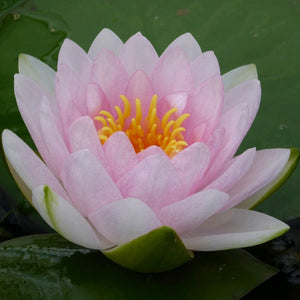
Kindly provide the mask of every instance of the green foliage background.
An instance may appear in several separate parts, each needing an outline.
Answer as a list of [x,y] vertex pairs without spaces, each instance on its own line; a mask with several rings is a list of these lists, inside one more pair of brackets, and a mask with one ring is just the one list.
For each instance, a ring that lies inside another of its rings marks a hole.
[[[300,58],[300,0],[294,0],[187,0],[183,1],[145,0],[128,1],[120,0],[91,0],[87,1],[73,0],[9,0],[0,2],[0,131],[6,128],[11,129],[33,147],[32,142],[17,109],[13,91],[13,74],[17,72],[17,58],[19,53],[25,53],[40,58],[55,69],[59,48],[65,38],[70,38],[87,50],[91,42],[102,28],[107,27],[113,30],[125,41],[139,30],[153,43],[160,55],[170,42],[182,33],[191,32],[200,44],[203,51],[213,50],[218,58],[223,73],[242,65],[256,63],[262,87],[262,100],[260,110],[255,121],[239,151],[255,146],[259,149],[278,147],[300,147],[300,124],[299,120],[300,104]],[[140,297],[130,285],[146,285],[140,290],[150,288],[154,296],[164,288],[159,283],[160,277],[140,277],[112,265],[102,257],[93,260],[94,252],[82,258],[88,265],[80,265],[81,272],[89,280],[82,280],[76,271],[78,267],[73,255],[70,261],[64,249],[71,247],[77,256],[77,248],[55,236],[53,248],[47,249],[50,239],[41,246],[39,240],[26,239],[1,246],[0,283],[9,297],[20,299],[29,291],[25,286],[30,286],[32,293],[28,297],[45,293],[44,299],[52,299],[65,292],[72,298],[97,299],[102,292],[99,288],[99,281],[106,289],[106,299],[116,299],[109,287],[114,277],[121,282],[126,278],[131,278],[122,286],[124,299],[129,296]],[[275,271],[261,265],[238,250],[234,252],[225,252],[218,254],[204,254],[196,257],[194,267],[188,266],[163,278],[169,283],[181,274],[188,274],[194,280],[199,273],[197,268],[204,268],[209,276],[203,279],[202,286],[208,287],[204,291],[209,300],[215,289],[211,282],[215,279],[224,299],[238,298],[255,286],[275,273]],[[49,229],[22,196],[7,169],[1,152],[0,163],[0,236],[10,238],[14,236],[4,228],[5,223],[13,208],[15,213],[9,222],[22,229],[18,234],[49,231]],[[299,169],[283,187],[256,209],[282,219],[300,215],[300,170]],[[104,266],[105,270],[109,270],[108,281],[103,281],[103,273],[89,273],[95,262],[99,269]],[[48,268],[53,272],[47,278],[48,285],[41,285],[43,271]],[[229,271],[221,274],[219,270],[222,261],[227,263]],[[61,261],[68,265],[70,272],[66,275],[58,266],[62,266]],[[199,299],[199,289],[195,289],[194,294],[190,294],[190,299]],[[57,255],[53,261],[47,255],[52,255],[54,247]],[[32,268],[36,261],[40,263],[40,268]],[[182,296],[175,288],[172,295]],[[233,273],[239,276],[240,280],[233,280]],[[199,282],[193,280],[193,287],[199,286]],[[191,288],[191,282],[187,281],[185,287]],[[203,265],[201,259],[210,262]],[[52,294],[59,285],[56,295]],[[167,296],[169,291],[163,291]]]

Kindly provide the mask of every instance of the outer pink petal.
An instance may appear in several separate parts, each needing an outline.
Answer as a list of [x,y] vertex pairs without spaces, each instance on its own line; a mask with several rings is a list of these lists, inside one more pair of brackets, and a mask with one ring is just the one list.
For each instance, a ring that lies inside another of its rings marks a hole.
[[202,143],[195,143],[193,144],[177,154],[174,157],[171,161],[177,172],[180,178],[183,190],[185,195],[191,194],[196,191],[203,176],[209,164],[210,160],[210,155],[208,147]]
[[218,75],[220,75],[220,70],[218,61],[213,51],[209,51],[203,53],[194,60],[191,64],[191,70],[193,75],[194,81],[194,85],[197,86],[211,77]]
[[181,236],[181,238],[187,248],[191,250],[206,251],[211,251],[231,249],[252,246],[262,243],[279,236],[288,230],[288,226],[282,222],[274,218],[258,212],[254,211],[234,208],[212,216],[207,221],[203,223],[192,233]]
[[114,202],[101,208],[95,212],[89,215],[89,219],[96,229],[107,238],[117,245],[121,245],[149,232],[154,229],[161,226],[161,223],[151,208],[139,199],[131,198],[126,198]]
[[246,104],[248,107],[248,116],[246,130],[245,134],[249,129],[257,113],[260,104],[261,92],[261,88],[259,80],[253,79],[255,80],[250,80],[243,83],[229,90],[225,95],[223,113],[235,107],[242,106],[240,105]]
[[117,57],[110,51],[106,50],[102,50],[99,54],[94,62],[92,70],[92,78],[91,80],[99,85],[105,94],[112,107],[116,105],[120,106],[121,102],[120,95],[124,94],[129,79],[128,75],[126,71]]
[[211,216],[220,211],[224,206],[228,200],[229,196],[228,195],[217,190],[205,190],[192,195],[180,201],[164,207],[160,210],[157,214],[163,224],[169,226],[175,230],[179,235],[195,230],[199,226]]
[[85,84],[89,82],[90,77],[90,73],[92,65],[92,61],[81,47],[69,39],[65,39],[60,49],[58,60],[58,72],[61,65],[67,65],[78,77]]
[[244,200],[276,178],[286,164],[289,158],[290,154],[290,149],[264,149],[256,152],[256,156],[254,162],[252,166],[245,176],[228,192],[230,196],[230,207],[235,205]]
[[225,129],[223,128],[218,128],[213,131],[208,140],[207,143],[206,143],[210,150],[210,153],[211,161],[213,161],[220,150],[223,144],[225,135]]
[[[104,93],[100,87],[96,84],[95,83],[91,83],[87,85],[86,90],[87,109],[88,113],[89,116],[94,117],[99,114],[101,110],[111,111],[111,107]],[[98,123],[97,121],[96,124]]]
[[[125,94],[131,102],[131,103],[135,103],[136,98],[140,99],[142,108],[143,116],[144,117],[146,117],[148,113],[150,103],[152,98],[155,93],[152,86],[151,82],[147,75],[142,71],[137,71],[130,79]],[[131,105],[131,117],[135,117],[136,112],[135,105]]]
[[225,134],[222,149],[219,154],[210,170],[208,178],[212,179],[210,176],[217,173],[223,165],[223,163],[233,156],[247,132],[252,123],[258,109],[260,98],[260,83],[256,80],[250,80],[230,90],[226,96],[226,100],[224,102],[224,111],[218,126],[225,129]]
[[99,162],[103,165],[109,174],[112,174],[109,162],[107,160],[102,146],[96,131],[93,120],[89,116],[85,116],[80,118],[73,122],[69,128],[69,134],[70,148],[71,152],[75,152],[81,150],[87,149],[98,158]]
[[172,48],[177,47],[181,48],[184,52],[189,61],[191,61],[201,54],[201,50],[199,45],[198,43],[193,36],[189,33],[186,33],[176,38],[167,48],[164,53],[171,49]]
[[82,116],[82,114],[76,106],[73,101],[75,96],[81,102],[85,97],[85,92],[81,84],[77,85],[78,81],[70,69],[67,65],[61,65],[59,70],[56,74],[55,82],[56,94],[57,99],[62,123],[63,127],[63,131],[67,142],[68,130],[70,124],[74,122],[78,118]]
[[55,123],[53,114],[52,114],[50,106],[47,98],[43,97],[41,102],[40,111],[40,121],[41,131],[45,144],[47,148],[47,154],[44,158],[47,164],[51,169],[55,175],[59,178],[65,160],[69,155],[69,151],[63,138]]
[[205,179],[202,184],[204,186],[211,182],[215,178],[218,173],[223,167],[225,163],[231,159],[237,150],[247,131],[248,109],[247,105],[241,105],[240,107],[236,107],[224,114],[221,118],[219,125],[221,130],[225,130],[222,143],[221,145],[221,149],[216,156],[214,160],[211,164],[206,174],[205,175]]
[[183,51],[179,48],[171,48],[162,55],[158,61],[151,75],[151,80],[153,84],[154,89],[157,94],[159,99],[169,94],[190,90],[193,86],[193,80],[191,71],[189,63]]
[[[86,89],[85,85],[81,82],[76,74],[66,65],[60,65],[59,69],[56,75],[56,94],[60,107],[62,107],[61,102],[72,102],[78,111],[83,115],[87,115],[86,94]],[[64,118],[64,113],[62,110],[62,118]],[[67,99],[62,99],[63,96]]]
[[33,192],[33,204],[45,221],[60,234],[65,238],[70,241],[81,246],[94,249],[103,249],[113,247],[112,243],[99,234],[97,234],[87,220],[67,201],[52,191],[49,187],[43,185],[35,188]]
[[102,49],[107,49],[113,52],[114,52],[117,56],[119,52],[123,45],[123,43],[119,37],[112,31],[110,29],[104,28],[97,36],[94,40],[92,44],[89,49],[88,54],[91,59],[95,59]]
[[136,155],[135,151],[131,143],[125,133],[118,131],[111,136],[104,144],[104,150],[107,160],[111,167],[114,180],[116,181],[120,179],[123,175],[135,166],[137,162]]
[[166,205],[177,201],[182,198],[182,193],[180,180],[175,169],[167,157],[156,154],[155,153],[154,155],[146,157],[131,170],[122,177],[117,183],[124,197],[132,197],[140,199],[146,203],[155,211]]
[[51,95],[54,95],[55,91],[54,87],[55,77],[55,71],[43,62],[40,60],[32,56],[24,54],[20,54],[18,58],[18,63],[19,73],[25,76],[30,78],[40,85],[46,91]]
[[260,102],[261,92],[260,82],[255,79],[245,82],[229,90],[225,95],[224,104],[224,108],[223,113],[225,113],[231,109],[235,107],[241,107],[246,104],[248,108],[248,113],[247,124],[245,130],[245,136],[253,122],[258,110]]
[[140,34],[142,33],[138,33],[133,36],[129,38],[122,48],[119,54],[120,60],[124,66],[128,74],[131,76],[138,70],[142,70],[144,72],[149,75],[151,72],[158,59],[158,56],[154,48],[147,38],[146,38]]
[[[186,121],[185,125],[193,134],[193,129],[198,125],[206,121],[206,125],[204,133],[200,141],[207,141],[219,118],[222,110],[224,93],[222,81],[221,76],[217,75],[210,78],[198,87],[191,92],[185,112],[192,114]],[[188,140],[190,142],[194,142],[192,135]]]
[[58,180],[38,156],[16,135],[12,132],[6,129],[2,134],[3,147],[5,155],[9,165],[13,170],[12,174],[17,177],[15,178],[22,191],[28,200],[31,201],[31,191],[36,187],[42,184],[48,185],[58,194],[66,199],[69,199],[64,189]]
[[51,109],[55,117],[55,121],[58,126],[61,127],[61,122],[59,118],[58,105],[55,96],[55,76],[56,72],[51,68],[47,65],[38,59],[29,55],[24,54],[20,54],[18,58],[18,63],[19,73],[32,80],[38,84],[42,88],[43,92],[47,98],[51,100],[50,103]]
[[[46,162],[51,164],[51,162],[49,150],[44,140],[40,122],[40,107],[42,98],[46,95],[45,91],[33,81],[31,79],[27,78],[22,75],[16,74],[15,77],[15,93],[19,110],[25,123],[36,146],[39,152],[43,158]],[[53,102],[50,96],[46,96],[51,99],[49,103]],[[53,123],[53,127],[56,122],[56,121],[54,118]]]
[[224,83],[224,88],[226,92],[238,85],[249,80],[256,79],[258,78],[256,67],[254,64],[249,64],[247,65],[241,66],[228,72],[227,73],[222,75],[223,85]]
[[252,148],[247,150],[242,154],[232,159],[224,168],[221,174],[218,174],[217,178],[204,189],[217,189],[224,192],[228,192],[248,171],[252,165],[254,161],[256,153],[256,149]]
[[223,108],[225,112],[238,105],[241,103],[246,103],[250,106],[255,106],[251,109],[257,108],[259,105],[261,94],[261,88],[260,81],[256,79],[252,79],[244,82],[234,87],[228,91],[227,91],[225,95],[224,106]]
[[63,183],[69,194],[74,204],[83,216],[87,216],[101,207],[113,201],[121,199],[122,197],[119,190],[103,166],[99,162],[97,158],[87,150],[80,150],[82,151],[75,152],[70,155],[66,161],[61,175]]

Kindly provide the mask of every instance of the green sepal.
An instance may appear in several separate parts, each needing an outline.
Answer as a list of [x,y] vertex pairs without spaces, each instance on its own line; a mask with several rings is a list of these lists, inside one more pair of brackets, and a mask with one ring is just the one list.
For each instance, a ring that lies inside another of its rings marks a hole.
[[286,165],[277,177],[271,182],[263,188],[258,191],[248,198],[236,206],[237,208],[252,209],[258,205],[266,199],[284,184],[291,175],[295,169],[299,160],[299,150],[295,148],[291,148],[290,151],[290,156],[288,161]]
[[103,254],[116,263],[128,269],[143,273],[157,273],[173,269],[189,261],[194,257],[193,252],[186,249],[183,243],[175,231],[171,228],[166,226],[162,226],[121,246],[116,247],[110,250],[103,252]]

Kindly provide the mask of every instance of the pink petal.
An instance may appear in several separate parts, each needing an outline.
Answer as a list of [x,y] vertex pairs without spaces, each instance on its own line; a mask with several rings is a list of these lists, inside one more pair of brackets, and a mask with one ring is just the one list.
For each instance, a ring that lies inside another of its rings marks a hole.
[[112,243],[99,234],[97,234],[87,220],[66,200],[55,193],[47,186],[42,185],[35,188],[33,192],[33,204],[45,221],[54,229],[65,238],[70,241],[81,246],[93,249],[103,249],[113,247]]
[[269,241],[269,240],[277,237],[287,231],[289,227],[282,222],[274,218],[258,212],[247,210],[234,208],[214,215],[201,225],[193,232],[180,237],[187,248],[187,249],[201,251],[211,251],[231,249],[252,246]]
[[212,51],[208,51],[203,53],[194,60],[191,64],[191,70],[193,75],[194,81],[195,86],[199,86],[201,83],[205,81],[211,77],[218,75],[220,75],[220,70],[218,61],[216,57]]
[[157,214],[163,224],[169,226],[175,230],[179,235],[192,231],[205,221],[211,216],[218,212],[223,208],[227,201],[229,197],[228,195],[217,190],[206,190],[192,195],[178,202],[169,205],[162,208]]
[[185,33],[175,39],[167,48],[164,53],[168,51],[172,48],[178,47],[182,49],[184,52],[189,61],[190,61],[194,60],[197,56],[201,55],[201,51],[200,47],[198,43],[193,36],[189,33]]
[[151,80],[153,84],[154,89],[157,94],[159,99],[169,94],[190,90],[193,86],[193,80],[191,71],[189,63],[183,51],[179,48],[172,48],[164,53],[159,59],[151,75]]
[[[61,109],[63,108],[61,102],[66,103],[73,103],[77,110],[83,115],[87,115],[86,94],[86,89],[85,85],[81,82],[74,72],[66,65],[60,65],[59,69],[56,75],[56,96]],[[64,113],[62,110],[62,118],[64,117]],[[66,98],[67,99],[63,99],[63,97]]]
[[58,194],[66,199],[69,199],[64,189],[58,180],[38,156],[16,135],[12,132],[6,129],[2,132],[3,149],[7,160],[10,167],[13,168],[12,174],[13,174],[19,186],[27,199],[31,202],[31,191],[35,188],[40,185],[45,184],[49,186]]
[[85,85],[89,81],[92,64],[92,61],[81,47],[69,39],[65,39],[60,49],[58,60],[58,73],[61,65],[67,65],[78,77]]
[[76,208],[80,211],[83,216],[87,216],[101,207],[113,201],[121,199],[122,197],[118,188],[103,166],[99,162],[97,158],[87,150],[80,150],[82,151],[75,152],[70,155],[66,161],[63,169],[61,177],[65,187],[67,190]]
[[221,174],[218,174],[217,178],[204,189],[217,189],[224,192],[228,192],[248,171],[252,165],[254,161],[256,153],[256,148],[252,148],[247,150],[242,154],[232,159],[224,168]]
[[225,133],[223,139],[222,137],[221,151],[219,151],[215,158],[211,163],[210,167],[205,175],[204,181],[202,182],[203,186],[207,185],[209,183],[216,177],[218,173],[223,167],[225,163],[231,159],[237,150],[239,146],[245,135],[247,127],[248,113],[248,109],[247,105],[241,105],[240,107],[236,107],[222,115],[219,124],[221,132],[224,128]]
[[32,80],[22,75],[16,74],[14,78],[15,78],[14,85],[15,94],[19,110],[29,132],[38,150],[44,159],[49,157],[48,149],[46,145],[41,132],[40,121],[40,105],[42,97],[46,95],[45,91]]
[[206,122],[205,132],[201,140],[206,141],[210,135],[214,128],[220,116],[222,110],[224,93],[222,81],[220,75],[215,76],[210,78],[195,89],[190,93],[190,95],[185,112],[192,114],[186,121],[185,125],[191,132],[194,127],[202,123]]
[[176,119],[182,115],[187,103],[188,98],[188,94],[184,92],[178,92],[180,93],[176,93],[168,95],[162,98],[159,102],[159,104],[157,108],[157,114],[160,119],[162,119],[165,114],[166,113],[171,109],[175,107],[175,108],[179,109],[170,117],[170,121],[172,118]]
[[99,114],[100,110],[112,111],[111,110],[111,108],[109,102],[108,102],[104,93],[100,87],[97,84],[91,83],[87,85],[86,90],[87,109],[88,113],[89,116],[94,117]]
[[132,197],[140,199],[150,206],[155,211],[166,205],[177,201],[182,197],[181,184],[175,169],[167,157],[156,154],[155,153],[154,155],[146,157],[131,170],[122,177],[117,183],[124,197]]
[[[130,79],[130,80],[126,89],[125,95],[126,95],[128,99],[130,99],[132,103],[135,103],[136,98],[140,99],[142,108],[142,111],[145,115],[142,117],[146,117],[148,113],[149,108],[152,98],[155,93],[152,86],[151,82],[147,75],[142,71],[137,71]],[[134,104],[131,108],[131,117],[134,117],[136,113],[135,105]]]
[[226,73],[226,74],[222,75],[223,85],[224,83],[224,89],[226,92],[238,85],[242,83],[253,79],[257,79],[258,77],[256,67],[254,64],[250,64],[242,66],[241,66]]
[[261,95],[261,89],[260,82],[255,79],[251,80],[245,82],[229,90],[225,95],[223,113],[233,108],[243,104],[247,104],[249,110],[247,130],[250,128],[259,108]]
[[55,91],[54,84],[55,80],[55,71],[47,65],[40,60],[32,56],[24,54],[20,54],[18,58],[18,61],[19,73],[27,77],[28,77],[34,81],[39,85],[46,91],[51,95],[54,95]]
[[168,155],[159,147],[154,145],[155,146],[151,146],[142,151],[138,153],[136,157],[137,157],[138,162],[142,161],[144,159],[149,156],[156,154],[159,154],[160,156],[164,156],[169,159]]
[[202,143],[195,143],[190,146],[186,148],[182,151],[176,154],[171,161],[177,172],[180,178],[183,190],[185,195],[191,194],[196,191],[203,176],[209,164],[210,160],[210,155],[208,147]]
[[286,164],[289,158],[290,154],[290,149],[264,149],[256,152],[256,156],[254,162],[252,166],[244,177],[228,192],[230,196],[230,207],[235,205],[244,200],[276,178]]
[[119,37],[112,31],[110,29],[104,28],[97,36],[94,40],[92,44],[89,49],[88,54],[91,59],[95,59],[102,49],[107,49],[113,52],[114,52],[117,56],[119,52],[123,45],[123,43]]
[[116,105],[120,106],[121,102],[120,95],[124,95],[129,78],[127,73],[123,66],[117,57],[110,51],[106,50],[102,50],[99,54],[94,62],[92,70],[92,82],[97,83],[101,88],[105,94],[112,107]]
[[101,208],[95,212],[89,215],[89,219],[96,229],[107,238],[117,245],[121,245],[149,232],[154,229],[161,226],[161,223],[153,211],[145,203],[138,199],[130,198],[122,199],[114,202]]
[[67,140],[69,126],[77,119],[81,117],[82,113],[78,109],[73,101],[76,97],[81,102],[85,97],[85,92],[83,89],[82,85],[77,85],[78,81],[75,76],[72,72],[67,65],[61,65],[59,70],[56,74],[56,82],[55,86],[56,90],[56,96],[58,101],[59,109],[63,127],[63,131],[66,139]]
[[104,151],[98,136],[93,120],[89,116],[85,116],[80,118],[73,122],[69,128],[69,134],[70,148],[71,152],[75,152],[81,150],[87,149],[98,158],[99,162],[103,165],[109,174],[111,174],[111,170],[110,165],[105,156]]
[[107,160],[111,167],[113,173],[113,177],[115,181],[119,180],[123,175],[135,166],[137,162],[136,155],[135,151],[131,143],[125,133],[118,131],[111,136],[104,144],[104,150]]
[[[210,121],[203,121],[203,122],[198,124],[192,129],[187,132],[184,132],[183,135],[184,135],[186,140],[189,143],[187,144],[191,144],[202,141],[205,139],[203,138],[206,131],[207,126],[209,122]],[[184,127],[186,127],[185,124]]]
[[223,128],[218,128],[213,131],[208,140],[207,143],[206,143],[210,150],[210,153],[211,161],[213,161],[220,150],[223,144],[224,139],[225,135],[225,129]]
[[120,59],[130,77],[137,71],[140,70],[144,72],[149,75],[158,59],[158,56],[154,48],[150,42],[145,37],[140,34],[142,33],[137,33],[128,39],[128,40],[121,49],[119,56]]
[[64,162],[69,155],[69,151],[63,138],[55,123],[53,114],[52,114],[50,106],[47,98],[43,97],[41,102],[40,109],[40,119],[41,133],[48,151],[46,156],[44,158],[47,164],[51,169],[55,175],[59,178]]

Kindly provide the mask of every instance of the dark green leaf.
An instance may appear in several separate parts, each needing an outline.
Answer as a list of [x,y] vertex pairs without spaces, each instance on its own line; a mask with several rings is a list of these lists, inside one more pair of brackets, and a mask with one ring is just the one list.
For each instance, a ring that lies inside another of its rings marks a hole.
[[68,242],[55,233],[51,235],[39,235],[24,237],[8,241],[0,244],[0,294],[3,299],[12,299],[16,300],[23,299],[70,299],[74,300],[79,299],[125,299],[194,299],[209,300],[214,299],[223,300],[240,298],[259,284],[276,273],[276,269],[263,264],[243,250],[238,250],[196,253],[195,259],[172,271],[156,274],[142,274],[129,271],[115,264],[106,258],[101,252],[84,249]]

